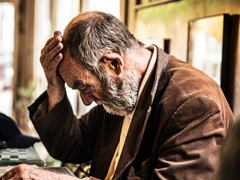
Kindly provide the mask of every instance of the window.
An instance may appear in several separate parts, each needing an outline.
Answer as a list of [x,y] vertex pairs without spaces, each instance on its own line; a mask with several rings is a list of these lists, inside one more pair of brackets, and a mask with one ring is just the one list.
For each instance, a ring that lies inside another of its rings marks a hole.
[[0,103],[0,111],[6,114],[11,115],[12,115],[12,109],[13,95],[12,88],[13,68],[13,60],[14,54],[13,56],[14,48],[14,26],[15,18],[14,20],[15,13],[14,4],[12,3],[8,3],[4,2],[6,3],[0,3]]

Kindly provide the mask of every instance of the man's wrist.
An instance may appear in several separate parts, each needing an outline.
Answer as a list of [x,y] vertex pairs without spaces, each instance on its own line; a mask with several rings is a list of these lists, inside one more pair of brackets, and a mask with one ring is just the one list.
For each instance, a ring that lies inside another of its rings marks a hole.
[[56,105],[57,104],[62,101],[65,95],[65,87],[63,88],[53,88],[49,87],[47,88],[48,100],[48,111],[49,111],[55,107]]

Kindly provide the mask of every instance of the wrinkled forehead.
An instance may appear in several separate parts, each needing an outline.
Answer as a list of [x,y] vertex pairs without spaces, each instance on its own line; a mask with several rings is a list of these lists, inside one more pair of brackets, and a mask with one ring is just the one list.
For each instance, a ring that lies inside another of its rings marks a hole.
[[[98,79],[99,78],[86,67],[80,62],[78,62],[74,59],[70,57],[68,53],[66,53],[61,63],[59,64],[58,69],[59,73],[62,78],[67,84],[70,87],[74,89],[76,81],[77,83],[81,85],[87,85],[92,83],[93,85],[92,81],[96,83]],[[82,83],[79,83],[80,82]]]
[[63,53],[63,58],[58,67],[58,71],[60,75],[63,79],[65,78],[67,74],[73,74],[74,71],[75,73],[77,69],[81,67],[78,66],[79,63],[77,62],[72,58],[67,50],[64,50]]
[[66,81],[65,79],[70,77],[72,78],[82,76],[80,77],[84,77],[84,74],[86,74],[90,73],[90,69],[89,71],[87,67],[86,67],[80,62],[71,57],[68,51],[66,50],[64,50],[63,54],[63,58],[58,67],[58,70],[62,78]]

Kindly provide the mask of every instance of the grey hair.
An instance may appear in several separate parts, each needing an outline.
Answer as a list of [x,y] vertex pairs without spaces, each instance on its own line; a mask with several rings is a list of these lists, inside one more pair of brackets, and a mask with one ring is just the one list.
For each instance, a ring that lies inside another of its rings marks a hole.
[[105,52],[123,53],[125,54],[126,50],[135,47],[139,47],[144,45],[134,37],[128,30],[126,26],[115,17],[109,14],[95,11],[96,12],[90,12],[84,13],[77,17],[82,17],[86,16],[86,18],[80,18],[76,23],[72,23],[66,30],[66,36],[64,39],[64,44],[65,48],[69,50],[70,56],[74,59],[79,61],[86,67],[94,73],[101,79],[103,75],[101,71],[98,63],[102,57]]

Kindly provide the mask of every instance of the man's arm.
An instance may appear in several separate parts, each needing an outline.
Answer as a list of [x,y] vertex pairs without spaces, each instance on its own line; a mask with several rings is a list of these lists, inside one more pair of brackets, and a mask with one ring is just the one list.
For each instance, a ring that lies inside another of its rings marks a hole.
[[48,101],[48,108],[49,112],[52,108],[54,108],[56,104],[60,102],[63,98],[65,93],[65,89],[64,82],[57,72],[58,67],[63,58],[63,56],[62,52],[63,48],[62,37],[61,32],[57,31],[54,32],[54,37],[50,38],[46,43],[44,47],[41,51],[41,55],[40,60],[42,66],[47,80],[48,86],[47,85]]
[[52,110],[41,114],[38,111],[39,106],[43,105],[45,110],[47,105],[44,106],[44,102],[47,102],[48,95],[45,91],[29,108],[30,114],[30,118],[42,141],[45,146],[50,154],[54,157],[65,162],[79,163],[82,162],[89,161],[91,157],[92,152],[95,145],[104,115],[105,112],[102,107],[98,106],[94,107],[90,112],[78,119],[74,115],[69,101],[66,95],[64,96],[63,100],[56,105]]

